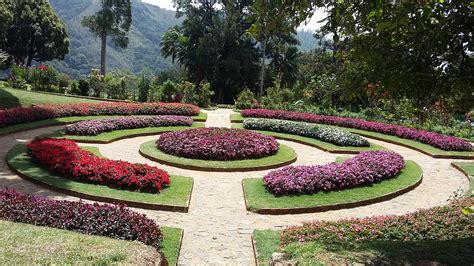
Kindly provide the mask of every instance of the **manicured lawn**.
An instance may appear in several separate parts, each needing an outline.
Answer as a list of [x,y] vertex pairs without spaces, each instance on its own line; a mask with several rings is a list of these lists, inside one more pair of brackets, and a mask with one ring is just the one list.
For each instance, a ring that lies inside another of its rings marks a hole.
[[205,122],[207,119],[207,113],[201,112],[196,116],[194,116],[192,117],[194,121],[199,122]]
[[467,175],[469,179],[470,183],[470,189],[464,194],[469,195],[473,195],[474,193],[474,162],[452,162],[452,164],[461,169],[463,173]]
[[[147,246],[139,242],[120,240],[107,237],[87,235],[65,230],[37,226],[0,220],[0,262],[4,265],[89,265],[132,264],[147,264],[154,263],[159,255],[153,247]],[[174,244],[176,237],[171,234],[170,239],[162,245]],[[171,251],[169,256],[173,256]]]
[[415,185],[422,177],[422,172],[421,167],[412,161],[406,161],[406,165],[400,174],[395,177],[373,185],[337,191],[326,192],[322,192],[310,195],[286,196],[276,197],[267,191],[263,183],[263,178],[249,178],[243,180],[244,193],[246,198],[247,209],[256,212],[263,211],[266,209],[288,209],[292,210],[300,208],[311,208],[358,202],[372,199],[384,196]]
[[293,162],[297,156],[294,150],[287,146],[280,144],[280,147],[278,151],[275,155],[265,157],[257,159],[239,160],[229,161],[220,161],[202,160],[185,158],[167,154],[158,149],[156,144],[156,140],[152,140],[144,143],[140,146],[140,153],[150,159],[158,161],[165,164],[173,165],[185,168],[222,171],[237,170],[245,170],[253,168],[266,167],[270,167],[281,164]]
[[23,90],[10,88],[0,87],[0,109],[3,109],[21,106],[28,107],[32,105],[47,104],[61,104],[84,103],[92,103],[103,102],[98,100],[71,97],[40,93],[32,91]]
[[168,227],[161,227],[164,235],[164,238],[161,244],[160,249],[163,253],[169,264],[170,265],[176,265],[180,251],[182,238],[183,234],[183,230],[178,228]]
[[447,265],[473,265],[474,261],[472,254],[474,247],[474,239],[470,238],[442,241],[433,241],[429,240],[421,241],[369,241],[345,243],[325,243],[320,241],[316,241],[304,244],[297,243],[289,245],[282,249],[279,247],[280,239],[280,231],[268,230],[254,230],[253,235],[256,246],[260,265],[266,265],[273,252],[283,252],[300,265],[348,265],[359,264],[382,265],[416,265],[424,261],[426,266],[428,261],[436,262]]
[[[369,147],[362,147],[340,146],[334,145],[334,144],[307,137],[296,135],[276,132],[256,130],[252,130],[260,133],[272,136],[276,138],[287,140],[294,141],[306,144],[320,149],[326,151],[334,153],[342,153],[346,152],[349,153],[353,153],[362,151],[379,150],[388,150],[380,145],[378,145],[371,143]],[[233,124],[231,128],[243,128],[243,124]]]
[[99,157],[105,158],[100,152],[98,147],[88,146],[81,146],[80,148],[84,150],[86,150],[90,152]]
[[194,122],[191,127],[185,126],[155,127],[142,128],[132,129],[118,130],[107,132],[102,133],[95,136],[89,136],[67,135],[64,134],[63,130],[59,130],[52,133],[48,133],[41,136],[45,137],[66,138],[79,142],[100,143],[109,143],[121,139],[128,137],[148,135],[153,135],[162,133],[166,132],[175,131],[192,128],[204,127],[204,123],[200,122]]
[[[356,134],[367,137],[372,138],[379,139],[383,141],[387,141],[393,143],[407,146],[421,151],[434,157],[444,156],[445,157],[454,156],[470,158],[474,158],[474,152],[447,151],[445,151],[417,141],[406,139],[390,135],[374,132],[356,129],[329,125],[322,125],[325,126],[330,126],[335,127],[340,129],[344,129]],[[239,114],[235,114],[231,115],[231,121],[238,123],[243,122],[244,118]]]
[[159,194],[145,193],[122,190],[115,189],[104,186],[77,182],[51,173],[37,164],[32,162],[27,154],[27,150],[26,145],[20,144],[10,150],[6,156],[8,164],[22,174],[42,183],[55,187],[94,196],[106,197],[113,199],[144,203],[164,205],[181,206],[185,208],[188,204],[193,184],[193,179],[189,177],[171,176],[171,186],[162,190]]

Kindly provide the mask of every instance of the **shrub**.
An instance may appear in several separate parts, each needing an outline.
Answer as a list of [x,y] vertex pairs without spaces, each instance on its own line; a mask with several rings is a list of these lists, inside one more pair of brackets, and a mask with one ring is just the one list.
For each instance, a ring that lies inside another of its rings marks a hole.
[[364,130],[377,132],[385,134],[394,135],[401,138],[409,139],[418,141],[446,151],[470,151],[474,149],[471,144],[465,140],[450,136],[418,129],[380,122],[374,122],[361,119],[346,118],[342,117],[320,115],[309,113],[304,113],[278,110],[256,109],[248,109],[241,112],[242,116],[247,117],[254,117],[282,119],[301,121],[316,123],[327,124]]
[[46,139],[36,139],[27,145],[29,154],[32,160],[44,166],[48,169],[63,176],[80,182],[104,185],[112,188],[153,193],[158,193],[163,187],[168,186],[170,182],[168,173],[163,170],[143,164],[134,164],[123,161],[116,161],[98,157],[87,151],[80,149],[78,145],[73,141],[65,139]]
[[209,107],[211,103],[211,98],[214,94],[215,93],[211,90],[211,86],[210,83],[206,82],[202,82],[200,85],[196,94],[197,102],[198,106],[203,107]]
[[322,191],[330,191],[350,188],[372,184],[396,176],[404,167],[404,161],[402,156],[396,153],[387,151],[370,151],[368,152],[363,152],[351,159],[347,160],[342,163],[332,163],[324,165],[304,166],[290,166],[270,172],[263,177],[264,184],[269,192],[276,195],[313,194]]
[[463,207],[474,205],[474,198],[470,197],[466,197],[462,199],[452,202],[448,205],[426,209],[421,209],[415,212],[398,216],[393,215],[368,217],[355,219],[343,219],[336,221],[322,221],[306,222],[299,226],[288,227],[281,233],[281,245],[285,246],[292,243],[301,243],[315,241],[340,241],[344,242],[370,240],[407,241],[434,240],[445,240],[474,237],[474,228],[471,217],[462,213]]
[[312,138],[335,144],[339,146],[347,146],[366,147],[370,146],[369,142],[365,139],[355,134],[335,128],[323,127],[317,125],[301,122],[296,122],[283,120],[269,119],[262,119],[253,118],[249,119],[245,119],[243,123],[244,128],[247,129],[260,130],[293,134]]
[[245,109],[256,108],[258,107],[258,103],[254,95],[250,89],[246,88],[241,92],[240,93],[235,101],[235,107],[238,109]]
[[174,126],[191,126],[194,120],[190,117],[180,116],[128,116],[130,117],[107,118],[83,121],[72,124],[65,127],[65,133],[69,135],[97,135],[101,133],[116,130],[151,127]]
[[80,94],[80,95],[84,96],[88,96],[90,92],[89,83],[87,80],[81,79],[78,82],[78,87]]
[[166,153],[188,158],[210,160],[217,160],[221,161],[228,160],[253,159],[271,155],[278,151],[279,145],[277,141],[272,137],[247,130],[241,129],[217,128],[198,128],[196,129],[190,129],[162,134],[158,140],[157,145],[159,149]]
[[11,189],[4,189],[0,191],[0,218],[11,221],[32,224],[39,226],[45,226],[79,232],[85,234],[103,236],[125,240],[135,240],[154,247],[158,249],[163,238],[163,235],[159,227],[154,220],[148,218],[144,215],[133,211],[121,205],[117,206],[106,204],[90,204],[79,201],[54,200],[32,195],[17,192]]
[[38,120],[75,116],[87,116],[110,115],[176,115],[193,116],[198,114],[200,110],[197,106],[187,104],[175,103],[118,103],[83,103],[63,105],[41,105],[30,107],[18,107],[2,110],[0,110],[0,128],[3,127],[20,123],[37,121]]
[[31,69],[30,72],[30,76],[34,91],[35,90],[40,91],[44,91],[53,92],[53,90],[52,86],[57,84],[58,82],[58,73],[53,67],[42,64],[41,64],[36,67]]

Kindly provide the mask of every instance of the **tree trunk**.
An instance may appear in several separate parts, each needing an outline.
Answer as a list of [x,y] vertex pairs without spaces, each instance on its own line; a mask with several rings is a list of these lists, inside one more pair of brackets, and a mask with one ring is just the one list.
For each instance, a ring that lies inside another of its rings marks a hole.
[[101,75],[105,75],[106,67],[106,44],[107,36],[104,32],[101,37],[101,66],[100,71]]
[[264,36],[263,44],[262,48],[262,57],[261,68],[260,87],[259,96],[263,96],[264,89],[265,71],[265,59],[266,53],[267,35],[265,31]]

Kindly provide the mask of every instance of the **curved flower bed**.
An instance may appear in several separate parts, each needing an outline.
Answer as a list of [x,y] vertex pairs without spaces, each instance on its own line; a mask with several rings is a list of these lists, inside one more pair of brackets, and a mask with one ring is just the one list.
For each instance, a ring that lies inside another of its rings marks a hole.
[[341,241],[345,242],[369,240],[408,241],[431,240],[444,240],[474,237],[474,226],[472,222],[472,216],[466,215],[462,213],[463,207],[474,205],[474,198],[470,197],[466,197],[460,200],[452,202],[446,206],[436,207],[428,209],[422,209],[413,213],[397,216],[393,215],[368,217],[355,219],[343,219],[336,221],[321,221],[307,222],[300,226],[289,227],[283,230],[281,237],[281,245],[284,246],[294,243],[302,243],[314,241]]
[[251,118],[252,119],[245,119],[242,126],[246,129],[270,131],[298,135],[312,138],[331,143],[340,146],[369,147],[370,145],[368,141],[360,136],[352,133],[335,128],[325,127],[302,122],[297,122],[284,120]]
[[342,163],[332,163],[324,165],[304,166],[290,166],[277,170],[271,172],[263,178],[264,184],[269,192],[275,195],[313,194],[322,191],[327,191],[338,190],[367,185],[387,179],[396,176],[404,168],[405,164],[402,156],[396,153],[388,151],[370,151],[363,152],[351,159],[347,160]]
[[191,116],[198,115],[200,110],[197,106],[179,103],[118,103],[83,103],[63,105],[41,105],[30,107],[18,107],[2,110],[0,110],[0,128],[16,124],[40,120],[64,117],[79,116],[117,115],[176,115]]
[[241,112],[242,116],[247,117],[253,117],[268,118],[292,120],[334,125],[376,132],[385,134],[394,135],[401,138],[415,140],[432,146],[447,151],[472,151],[473,147],[469,142],[462,139],[446,135],[408,127],[380,122],[374,122],[361,119],[348,118],[332,116],[320,115],[315,114],[278,110],[256,109],[246,109]]
[[78,135],[85,136],[83,135],[93,136],[105,132],[116,130],[131,129],[138,128],[153,127],[176,126],[191,126],[194,120],[190,117],[180,116],[168,116],[135,116],[112,118],[107,118],[90,120],[78,122],[68,126],[66,126],[64,130],[67,135]]
[[148,218],[144,215],[133,211],[123,206],[119,206],[104,204],[88,204],[83,202],[47,199],[47,198],[17,192],[11,189],[0,190],[0,219],[12,221],[56,228],[74,231],[85,234],[104,236],[126,240],[136,240],[159,249],[163,235],[159,227],[154,220]]
[[247,130],[241,129],[217,128],[199,128],[184,130],[162,134],[158,140],[157,145],[159,149],[166,153],[182,157],[197,159],[225,161],[230,160],[255,159],[275,154],[278,151],[279,145],[275,138]]
[[169,185],[170,181],[168,173],[163,170],[143,164],[134,164],[123,161],[116,161],[98,157],[87,151],[80,149],[78,145],[73,141],[65,139],[46,139],[37,139],[28,144],[28,153],[32,159],[50,170],[80,182],[105,185],[113,188],[153,193],[157,193],[164,187]]

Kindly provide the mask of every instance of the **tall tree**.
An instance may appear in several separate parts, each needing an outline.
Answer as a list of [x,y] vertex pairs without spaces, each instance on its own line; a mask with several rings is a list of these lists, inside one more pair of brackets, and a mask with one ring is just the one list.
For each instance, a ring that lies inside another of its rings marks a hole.
[[101,74],[105,76],[106,66],[106,53],[107,37],[110,36],[115,44],[116,45],[122,48],[126,48],[129,42],[128,35],[132,21],[131,4],[131,0],[101,0],[101,9],[91,16],[86,16],[82,19],[81,24],[89,29],[93,35],[101,39]]
[[[15,63],[30,66],[34,60],[39,61],[46,61],[56,59],[63,59],[69,50],[69,41],[65,25],[55,13],[50,5],[48,0],[12,0],[3,2],[0,6],[0,27],[6,27],[6,33],[0,40],[1,49],[8,53],[13,59]],[[8,18],[9,14],[13,16]]]
[[188,38],[181,33],[179,26],[174,26],[168,30],[162,37],[160,44],[161,48],[161,54],[165,57],[171,57],[172,63],[174,63],[177,56],[182,56],[184,49],[188,42]]

